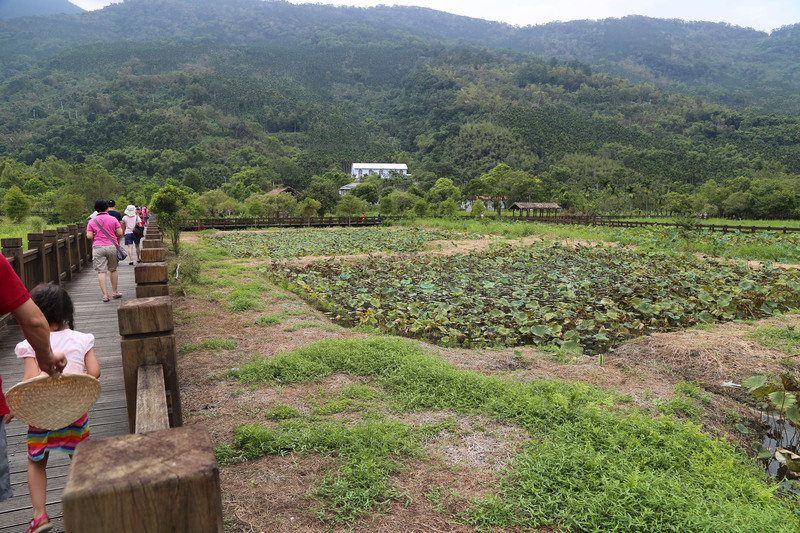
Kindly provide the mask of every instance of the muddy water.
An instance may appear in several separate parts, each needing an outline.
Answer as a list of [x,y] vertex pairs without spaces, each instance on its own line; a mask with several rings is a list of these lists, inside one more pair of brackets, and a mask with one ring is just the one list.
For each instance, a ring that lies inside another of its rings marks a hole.
[[[761,444],[770,451],[774,453],[777,447],[784,448],[798,454],[798,430],[791,422],[787,420],[782,424],[778,412],[761,413],[762,419],[770,428],[762,435]],[[779,462],[774,455],[768,459],[764,460],[765,466],[770,476],[780,480],[780,488],[794,492],[800,493],[800,488],[791,485],[785,480],[789,479],[798,480],[797,476],[788,471],[787,467]]]

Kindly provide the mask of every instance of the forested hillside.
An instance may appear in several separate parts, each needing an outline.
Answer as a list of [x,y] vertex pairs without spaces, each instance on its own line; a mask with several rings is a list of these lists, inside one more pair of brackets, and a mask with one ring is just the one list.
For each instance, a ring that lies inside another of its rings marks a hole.
[[[408,162],[417,183],[407,193],[436,207],[445,199],[481,195],[557,201],[576,210],[627,213],[660,205],[670,212],[691,209],[731,216],[796,217],[800,190],[800,120],[796,113],[765,114],[752,107],[728,107],[672,91],[682,83],[688,93],[719,92],[721,100],[772,101],[764,83],[756,91],[740,73],[759,65],[784,81],[768,86],[776,101],[790,101],[797,92],[792,56],[794,27],[768,35],[723,25],[631,18],[574,25],[576,38],[548,39],[545,35],[569,34],[567,25],[519,28],[415,8],[343,8],[245,0],[225,2],[129,0],[96,13],[24,19],[25,25],[0,21],[0,67],[5,76],[0,88],[0,158],[0,195],[15,185],[39,203],[76,194],[89,203],[100,190],[143,202],[167,180],[197,193],[219,188],[239,203],[282,183],[320,201],[324,212],[332,210],[352,161]],[[615,77],[576,58],[589,48],[595,52],[587,61],[614,70],[635,52],[652,60],[664,38],[672,41],[671,66],[637,70],[655,83],[641,85]],[[376,184],[359,195],[373,202],[412,183]],[[727,52],[712,64],[715,41]],[[511,49],[542,48],[545,57]]]
[[83,9],[67,0],[5,0],[0,3],[0,19],[6,19],[39,15],[68,14],[83,13]]

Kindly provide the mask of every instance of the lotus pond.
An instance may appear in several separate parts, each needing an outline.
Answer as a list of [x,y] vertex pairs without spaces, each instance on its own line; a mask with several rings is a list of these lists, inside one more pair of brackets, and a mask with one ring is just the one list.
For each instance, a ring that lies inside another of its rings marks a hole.
[[206,237],[211,245],[228,250],[235,257],[245,257],[283,259],[307,256],[321,256],[352,255],[376,252],[403,253],[418,252],[429,242],[439,240],[447,240],[478,239],[483,237],[479,234],[439,229],[377,227],[379,228],[339,228],[327,230],[316,229],[261,232],[228,232],[211,234]]
[[602,353],[624,339],[654,332],[681,329],[701,323],[760,318],[800,307],[800,274],[766,266],[755,271],[743,265],[659,252],[632,251],[614,247],[565,247],[556,243],[525,247],[495,246],[489,252],[440,256],[407,255],[350,261],[325,260],[302,266],[275,263],[263,268],[339,321],[349,325],[367,324],[384,332],[425,339],[441,344],[467,347],[537,345],[550,345],[560,350]]

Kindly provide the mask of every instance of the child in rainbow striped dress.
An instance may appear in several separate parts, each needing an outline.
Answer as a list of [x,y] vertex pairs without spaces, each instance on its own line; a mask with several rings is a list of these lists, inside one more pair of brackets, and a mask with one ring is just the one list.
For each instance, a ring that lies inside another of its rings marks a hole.
[[[100,367],[93,348],[95,339],[93,335],[74,331],[74,307],[68,292],[59,286],[49,284],[36,286],[30,293],[32,301],[41,309],[50,326],[50,340],[53,351],[66,353],[67,362],[64,373],[86,373],[96,378],[100,377]],[[29,426],[27,436],[28,462],[27,475],[34,516],[26,533],[41,533],[52,530],[52,526],[46,513],[47,462],[50,450],[60,450],[68,454],[71,458],[78,443],[89,438],[90,433],[88,414],[84,415],[65,428],[50,431]],[[15,351],[18,357],[24,360],[24,380],[33,378],[41,374],[32,349],[27,340],[17,344]],[[11,415],[6,415],[6,424],[10,419]]]

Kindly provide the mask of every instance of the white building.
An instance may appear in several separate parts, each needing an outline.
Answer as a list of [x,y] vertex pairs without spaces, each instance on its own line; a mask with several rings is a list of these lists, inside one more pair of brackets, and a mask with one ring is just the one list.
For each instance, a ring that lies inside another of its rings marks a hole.
[[351,176],[359,180],[368,175],[378,175],[382,178],[386,179],[398,175],[408,175],[408,168],[406,164],[381,163],[353,163],[351,169]]

